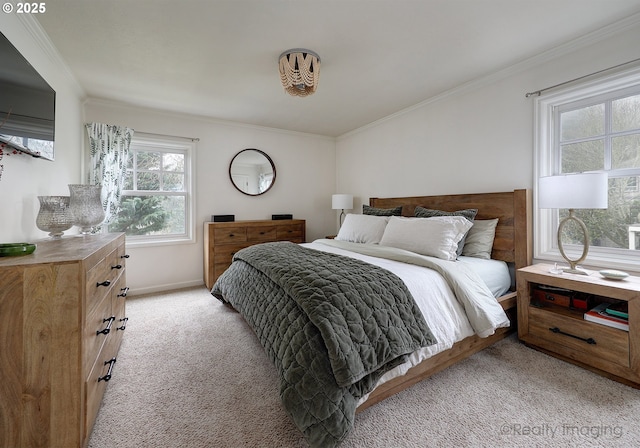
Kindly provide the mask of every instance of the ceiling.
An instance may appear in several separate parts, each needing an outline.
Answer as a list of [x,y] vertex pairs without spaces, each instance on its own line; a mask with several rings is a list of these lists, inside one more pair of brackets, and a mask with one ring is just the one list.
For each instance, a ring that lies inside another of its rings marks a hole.
[[[59,0],[47,3],[47,12],[36,17],[90,98],[108,99],[146,107],[336,137],[438,95],[457,86],[508,67],[640,11],[640,0],[172,0]],[[308,48],[318,53],[322,59],[318,92],[308,97],[291,97],[282,90],[278,72],[278,55],[289,48]]]

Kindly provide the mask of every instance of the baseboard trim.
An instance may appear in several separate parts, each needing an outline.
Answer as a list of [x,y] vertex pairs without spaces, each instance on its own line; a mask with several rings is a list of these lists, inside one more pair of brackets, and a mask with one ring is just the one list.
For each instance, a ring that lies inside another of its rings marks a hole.
[[191,281],[177,283],[173,283],[160,285],[154,285],[149,287],[137,288],[131,288],[128,292],[128,296],[135,296],[158,293],[161,292],[166,292],[180,289],[196,287],[200,286],[205,287],[203,280],[195,280]]

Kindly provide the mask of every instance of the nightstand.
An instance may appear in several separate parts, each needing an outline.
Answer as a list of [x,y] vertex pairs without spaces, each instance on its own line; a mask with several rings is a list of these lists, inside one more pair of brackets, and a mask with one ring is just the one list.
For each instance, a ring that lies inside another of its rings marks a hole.
[[[589,271],[589,275],[564,274],[551,274],[551,265],[535,264],[518,270],[518,337],[531,347],[636,388],[640,388],[640,277],[631,276],[621,280],[604,279],[597,271]],[[600,303],[628,302],[628,331],[584,320],[585,307],[591,309]]]

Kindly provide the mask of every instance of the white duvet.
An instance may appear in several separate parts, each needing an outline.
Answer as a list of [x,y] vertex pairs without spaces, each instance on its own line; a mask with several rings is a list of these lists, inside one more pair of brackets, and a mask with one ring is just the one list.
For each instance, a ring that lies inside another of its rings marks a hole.
[[[386,373],[377,384],[381,384],[394,378],[403,375],[411,368],[425,359],[450,348],[457,342],[469,336],[477,334],[482,337],[486,337],[494,333],[497,328],[510,326],[510,322],[504,311],[482,279],[476,274],[476,270],[467,263],[437,261],[435,263],[456,265],[473,281],[479,281],[481,285],[471,285],[471,299],[461,300],[452,292],[460,286],[452,287],[442,274],[432,269],[419,265],[422,259],[429,263],[433,261],[432,257],[425,257],[397,249],[385,248],[378,254],[378,246],[367,248],[363,247],[372,245],[360,245],[332,240],[317,240],[302,246],[318,250],[356,258],[391,271],[402,279],[413,296],[429,327],[438,342],[431,346],[423,348],[411,354],[407,362]],[[403,262],[381,257],[388,256],[409,261]],[[372,252],[378,256],[366,255]],[[506,265],[503,268],[509,276]],[[363,397],[360,402],[365,401],[367,397]],[[365,253],[353,252],[357,250]]]

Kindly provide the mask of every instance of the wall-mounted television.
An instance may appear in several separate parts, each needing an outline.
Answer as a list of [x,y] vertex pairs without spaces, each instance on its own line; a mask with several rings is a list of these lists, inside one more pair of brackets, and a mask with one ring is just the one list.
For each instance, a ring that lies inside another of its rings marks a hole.
[[12,148],[35,157],[39,157],[50,160],[54,160],[55,102],[55,92],[49,85],[1,32],[0,34],[0,143],[4,143]]

